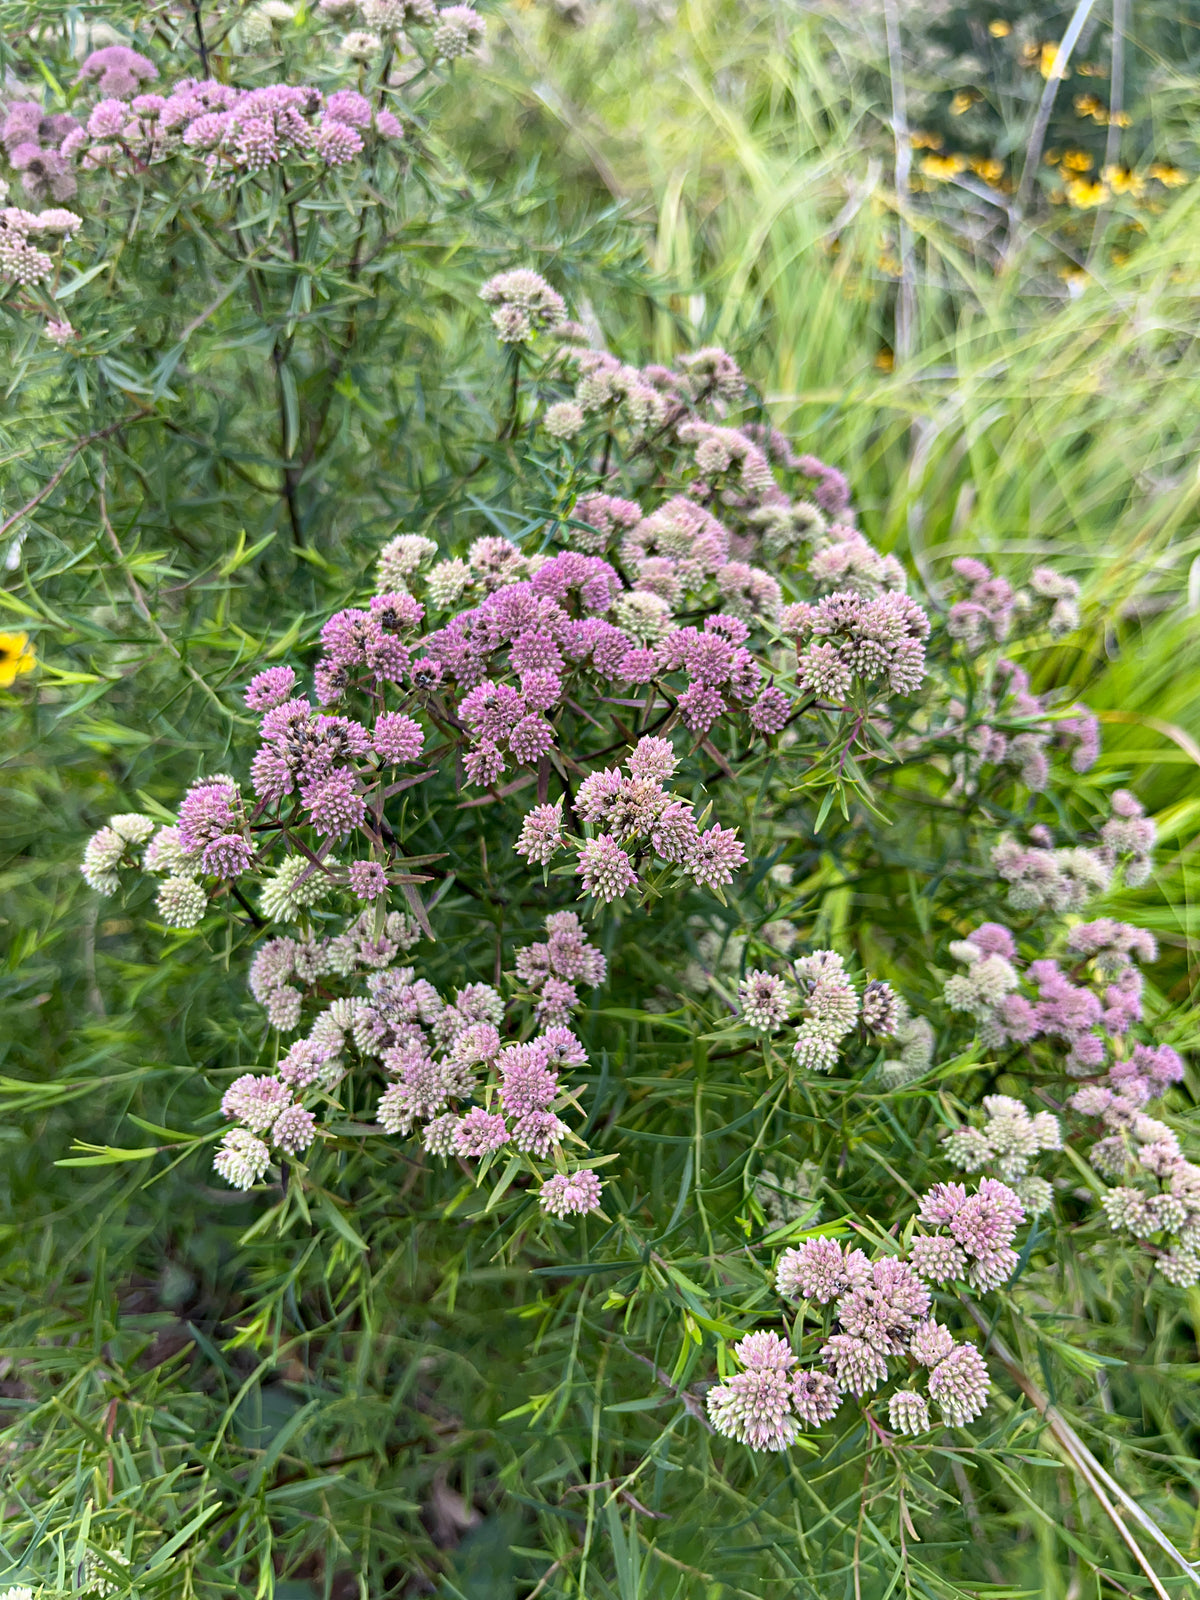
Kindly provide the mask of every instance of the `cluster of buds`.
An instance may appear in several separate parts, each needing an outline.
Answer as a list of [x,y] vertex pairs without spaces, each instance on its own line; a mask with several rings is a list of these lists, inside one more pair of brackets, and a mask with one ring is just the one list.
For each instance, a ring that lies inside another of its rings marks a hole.
[[577,915],[569,910],[550,913],[546,919],[547,940],[523,947],[516,955],[515,974],[534,996],[536,1020],[543,1026],[561,1025],[578,1003],[578,985],[594,987],[604,983],[607,970],[606,958],[591,942]]
[[1113,1062],[1105,1074],[1077,1089],[1067,1102],[1069,1109],[1101,1132],[1087,1152],[1092,1167],[1115,1186],[1102,1197],[1102,1206],[1111,1229],[1140,1241],[1151,1254],[1164,1279],[1184,1288],[1200,1282],[1200,1166],[1185,1159],[1178,1136],[1165,1122],[1148,1114],[1146,1108],[1184,1078],[1184,1066],[1177,1052],[1168,1045],[1134,1044],[1128,1055]]
[[751,968],[739,985],[738,995],[741,1018],[759,1033],[774,1033],[782,1029],[797,1010],[803,1012],[797,1024],[793,1052],[799,1065],[811,1071],[830,1072],[836,1065],[841,1044],[859,1022],[866,1033],[891,1039],[908,1011],[889,984],[876,979],[865,984],[860,1001],[858,988],[846,969],[842,956],[824,949],[796,959],[792,965],[790,982],[768,971]]
[[[520,998],[509,1007],[495,987],[469,983],[448,1002],[411,966],[395,965],[395,957],[420,937],[414,924],[395,913],[373,937],[365,914],[332,939],[273,938],[261,947],[251,969],[250,986],[274,1026],[288,1033],[299,1028],[305,1007],[319,996],[327,1002],[309,1016],[307,1030],[287,1047],[271,1074],[242,1074],[225,1092],[221,1110],[236,1125],[226,1133],[215,1157],[216,1170],[236,1187],[248,1188],[262,1179],[273,1156],[297,1158],[328,1131],[328,1114],[340,1112],[336,1091],[354,1065],[387,1078],[375,1112],[383,1132],[411,1137],[418,1129],[424,1150],[436,1156],[475,1163],[478,1183],[503,1159],[539,1179],[542,1209],[556,1218],[599,1210],[601,1185],[592,1168],[567,1157],[566,1146],[584,1147],[563,1116],[577,1109],[579,1094],[562,1080],[567,1070],[587,1064],[583,1046],[565,1022],[569,1015],[566,993],[559,993],[553,1019],[542,1014],[537,1035],[521,1038]],[[570,944],[583,956],[595,956],[567,912],[549,920],[550,942],[563,962]],[[356,991],[328,1002],[330,981],[354,979]],[[581,963],[597,983],[604,977],[602,958],[574,963],[577,978]],[[521,950],[517,970],[540,967]]]
[[[863,1401],[891,1379],[894,1366],[901,1365],[905,1376],[887,1398],[888,1424],[898,1433],[917,1436],[931,1429],[930,1402],[937,1406],[944,1424],[962,1427],[985,1410],[990,1385],[986,1367],[976,1347],[958,1340],[931,1316],[932,1298],[914,1241],[909,1261],[888,1254],[872,1260],[864,1251],[820,1235],[784,1252],[776,1264],[775,1287],[788,1303],[801,1305],[795,1328],[804,1345],[812,1341],[819,1366],[805,1366],[787,1339],[764,1329],[743,1337],[733,1351],[740,1368],[707,1392],[707,1408],[717,1432],[762,1451],[783,1451],[801,1432],[815,1429],[834,1418],[847,1395]],[[987,1193],[962,1202],[960,1232],[974,1249],[985,1232],[1008,1237],[1007,1222],[1021,1211],[1011,1192],[997,1185],[1009,1198],[1006,1206]],[[941,1185],[921,1204],[946,1211]],[[818,1332],[808,1333],[805,1322],[820,1324]]]
[[574,796],[573,809],[584,830],[579,836],[564,832],[563,801],[537,806],[526,815],[515,849],[524,858],[545,868],[561,848],[570,848],[577,858],[572,872],[581,880],[583,891],[608,904],[635,889],[645,896],[683,878],[718,893],[730,882],[746,858],[735,832],[715,824],[703,829],[708,812],[698,817],[690,803],[673,796],[666,786],[678,763],[669,740],[646,735],[639,741],[625,762],[626,773],[618,767],[601,769],[585,779]]
[[1053,692],[1033,695],[1028,674],[1010,660],[1000,659],[977,679],[972,692],[973,716],[968,720],[963,700],[950,699],[945,731],[957,744],[950,759],[957,790],[975,792],[985,768],[1008,769],[1027,790],[1043,792],[1050,781],[1051,759],[1056,750],[1069,753],[1071,769],[1080,774],[1092,769],[1100,753],[1100,727],[1098,719],[1081,703],[1061,703]]
[[1052,1203],[1052,1191],[1045,1179],[1029,1173],[1031,1165],[1041,1152],[1062,1150],[1062,1129],[1058,1118],[1048,1110],[1032,1114],[1021,1102],[1004,1094],[986,1095],[982,1102],[983,1124],[970,1123],[947,1134],[943,1146],[948,1162],[963,1172],[976,1173],[991,1167],[1005,1183],[1012,1185],[1028,1216],[1044,1215]]
[[340,46],[349,59],[369,63],[401,52],[414,32],[419,36],[429,29],[429,53],[435,58],[450,62],[475,50],[482,44],[487,21],[470,5],[454,4],[440,8],[431,0],[320,0],[317,16],[357,24],[343,38]]
[[961,641],[973,655],[992,643],[1004,643],[1016,623],[1023,633],[1046,627],[1054,638],[1061,638],[1079,626],[1079,583],[1047,567],[1036,567],[1031,575],[1028,589],[1017,589],[978,558],[962,558],[952,561],[952,570],[967,592],[951,604],[947,617],[947,629],[951,637]]
[[1102,1067],[1115,1047],[1143,1017],[1141,974],[1133,961],[1154,959],[1154,939],[1143,931],[1108,919],[1071,928],[1065,941],[1067,953],[1080,958],[1068,972],[1057,959],[1043,958],[1021,963],[1013,934],[1000,924],[985,923],[962,940],[952,941],[949,952],[967,968],[947,981],[943,992],[947,1006],[974,1018],[981,1043],[994,1049],[1044,1038],[1066,1045],[1065,1071],[1072,1077],[1087,1077]]
[[30,286],[51,276],[55,270],[55,257],[42,246],[47,245],[56,250],[65,245],[82,224],[81,218],[69,210],[54,208],[37,213],[10,206],[0,209],[0,280],[9,279],[18,287]]
[[871,599],[853,590],[835,592],[812,604],[802,602],[786,607],[779,620],[782,630],[806,642],[799,650],[798,682],[816,699],[843,707],[858,688],[862,693],[910,695],[919,687],[925,672],[925,642],[931,629],[924,610],[906,594],[888,590]]

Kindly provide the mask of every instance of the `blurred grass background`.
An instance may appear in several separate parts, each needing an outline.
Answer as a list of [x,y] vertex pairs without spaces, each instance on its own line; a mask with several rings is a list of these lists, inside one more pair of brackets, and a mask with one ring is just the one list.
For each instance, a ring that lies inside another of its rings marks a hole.
[[[1200,281],[1200,8],[1091,7],[1038,146],[1034,132],[1070,8],[809,6],[705,0],[640,5],[567,2],[493,12],[486,89],[465,94],[446,133],[481,182],[515,176],[547,252],[603,215],[636,231],[651,286],[608,295],[597,308],[613,345],[639,359],[667,356],[695,340],[727,344],[762,388],[778,425],[849,474],[868,536],[937,581],[954,554],[980,554],[1011,570],[1044,556],[1083,584],[1085,627],[1030,663],[1040,686],[1071,685],[1105,720],[1102,772],[1132,781],[1167,835],[1158,874],[1138,910],[1171,950],[1180,1003],[1194,984],[1200,768],[1200,378],[1195,330]],[[636,1357],[579,1348],[609,1285],[531,1290],[526,1264],[508,1265],[468,1237],[448,1260],[436,1193],[400,1218],[383,1184],[359,1208],[370,1257],[329,1217],[291,1253],[255,1231],[256,1206],[190,1178],[54,1168],[74,1139],[131,1144],[130,1112],[186,1128],[212,1096],[194,1081],[207,1053],[238,1045],[219,1001],[230,980],[218,962],[176,975],[156,957],[161,943],[95,905],[76,875],[80,840],[119,794],[172,794],[185,748],[197,766],[222,759],[224,732],[192,687],[170,708],[174,766],[164,770],[144,705],[173,663],[150,647],[103,717],[59,723],[52,708],[15,711],[3,801],[6,1006],[1,1244],[8,1458],[25,1457],[28,1489],[12,1491],[4,1554],[36,1531],[59,1544],[66,1587],[95,1503],[173,1535],[209,1500],[244,1506],[204,1557],[210,1569],[172,1575],[228,1594],[290,1562],[279,1600],[367,1595],[367,1569],[380,1591],[466,1597],[807,1595],[785,1552],[800,1535],[794,1505],[757,1502],[753,1464],[732,1484],[702,1454],[687,1460],[683,1513],[651,1560],[628,1500],[539,1495],[542,1482],[620,1480],[643,1450],[647,1486],[680,1472],[656,1420],[604,1413],[653,1389]],[[1028,1479],[1042,1507],[985,1507],[1012,1527],[1012,1566],[959,1593],[1075,1595],[1056,1525],[1086,1512],[1031,1444]],[[844,1531],[847,1507],[824,1504],[802,1461],[793,1470],[795,1502]],[[312,567],[305,604],[315,614],[358,575]],[[134,1425],[115,1466],[106,1435],[117,1399]],[[1188,1326],[1159,1330],[1164,1344],[1193,1350],[1200,1305],[1193,1295]],[[1159,1514],[1178,1531],[1192,1503],[1165,1495]],[[1115,125],[1075,106],[1086,94],[1121,112]],[[287,1315],[288,1346],[259,1358]],[[97,971],[122,1008],[98,1006]]]

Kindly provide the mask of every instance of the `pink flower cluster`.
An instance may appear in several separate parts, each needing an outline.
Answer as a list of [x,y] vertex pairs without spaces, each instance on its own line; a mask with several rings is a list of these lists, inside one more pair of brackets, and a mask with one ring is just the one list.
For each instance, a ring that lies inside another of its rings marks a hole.
[[718,890],[732,881],[735,871],[746,862],[744,851],[734,832],[714,824],[703,832],[692,805],[673,797],[665,785],[678,764],[669,740],[644,735],[627,758],[625,774],[619,767],[600,769],[584,779],[573,799],[573,810],[590,833],[585,837],[564,833],[563,801],[538,806],[526,815],[515,849],[529,861],[546,865],[561,848],[570,847],[577,853],[576,871],[585,892],[608,904],[640,886],[639,875],[658,861],[701,886]]
[[[1074,1077],[1086,1076],[1103,1066],[1114,1039],[1124,1038],[1142,1018],[1142,977],[1134,960],[1154,960],[1155,946],[1150,934],[1108,918],[1074,927],[1067,935],[1067,951],[1084,958],[1072,973],[1064,972],[1058,960],[1043,957],[1029,962],[1022,971],[1013,934],[998,924],[986,923],[950,948],[950,954],[967,965],[967,973],[950,978],[943,989],[947,1006],[975,1017],[981,1041],[990,1048],[1048,1038],[1067,1045],[1065,1070]],[[1032,996],[1020,993],[1022,980],[1034,991]]]
[[1092,1165],[1104,1178],[1121,1181],[1103,1197],[1102,1205],[1111,1228],[1143,1242],[1151,1252],[1163,1277],[1181,1288],[1200,1283],[1200,1166],[1185,1158],[1177,1135],[1168,1125],[1147,1113],[1146,1107],[1184,1078],[1183,1062],[1171,1046],[1135,1044],[1128,1055],[1114,1062],[1104,1076],[1079,1088],[1067,1102],[1070,1110],[1100,1126],[1102,1132],[1087,1154]]
[[1028,674],[1009,660],[1000,659],[989,679],[976,685],[974,718],[968,726],[963,701],[955,699],[949,703],[949,730],[961,740],[961,746],[951,761],[959,788],[975,785],[984,766],[1005,766],[1015,771],[1021,783],[1034,792],[1044,791],[1049,781],[1051,756],[1056,748],[1069,751],[1072,769],[1080,775],[1093,767],[1100,753],[1100,722],[1082,703],[1055,707],[1053,694],[1038,696],[1031,692]]
[[517,952],[515,963],[516,975],[536,997],[535,1016],[542,1026],[561,1025],[578,1003],[578,984],[595,987],[604,982],[607,970],[606,958],[590,941],[577,915],[569,911],[550,913],[546,919],[547,940],[526,946]]
[[785,1339],[770,1331],[757,1331],[744,1336],[734,1347],[734,1353],[744,1369],[709,1389],[705,1399],[709,1415],[718,1432],[759,1451],[780,1451],[788,1447],[804,1427],[815,1428],[835,1415],[843,1397],[835,1379],[825,1373],[806,1371],[794,1372],[798,1359]]
[[530,269],[519,268],[492,276],[480,289],[480,298],[493,308],[492,321],[501,342],[515,344],[527,342],[538,332],[558,330],[566,321],[566,307],[562,297],[538,274]]
[[[944,998],[951,1007],[975,1016],[981,1041],[991,1049],[1043,1039],[1065,1050],[1062,1067],[1071,1078],[1088,1080],[1066,1101],[1071,1112],[1099,1123],[1100,1133],[1086,1153],[1097,1173],[1118,1184],[1101,1201],[1112,1228],[1145,1242],[1166,1280],[1185,1287],[1200,1282],[1200,1168],[1185,1158],[1175,1131],[1145,1109],[1184,1077],[1183,1063],[1172,1046],[1136,1040],[1134,1030],[1143,1020],[1143,979],[1138,965],[1156,959],[1156,943],[1150,932],[1105,916],[1066,929],[1063,956],[1021,962],[1012,933],[997,924],[985,924],[949,949],[968,971],[947,981]],[[1020,1103],[1000,1094],[983,1099],[984,1123],[955,1130],[946,1138],[946,1153],[959,1168],[975,1172],[988,1165],[1016,1184],[1016,1195],[1030,1214],[1048,1210],[1053,1195],[1047,1182],[1027,1172],[1037,1152],[1062,1148],[1059,1120],[1046,1110],[1031,1116]],[[1118,823],[1145,821],[1129,796]],[[951,1259],[945,1240],[913,1250],[939,1250]],[[1142,833],[1121,843],[1150,845],[1152,838]]]
[[63,140],[79,126],[69,113],[49,113],[35,100],[22,100],[11,103],[3,114],[2,140],[5,153],[14,171],[20,174],[24,191],[31,200],[39,203],[48,199],[59,202],[72,199],[78,189],[69,160],[60,150]]
[[51,254],[31,241],[36,238],[43,244],[65,243],[81,225],[81,219],[70,211],[59,208],[48,209],[36,214],[17,207],[0,207],[0,279],[9,278],[19,286],[30,285],[51,275],[54,270],[54,260]]
[[1046,567],[1037,567],[1031,576],[1029,590],[1015,590],[1006,579],[993,573],[987,564],[973,557],[953,560],[951,569],[966,589],[966,596],[953,602],[947,617],[947,629],[952,637],[962,641],[970,653],[976,653],[991,643],[1003,643],[1009,636],[1016,618],[1024,625],[1024,631],[1046,625],[1054,637],[1064,636],[1079,625],[1079,583]]
[[[936,1402],[947,1425],[960,1426],[975,1419],[986,1408],[989,1384],[986,1366],[975,1347],[956,1341],[950,1331],[930,1317],[932,1298],[914,1263],[886,1255],[872,1262],[865,1252],[819,1236],[784,1252],[776,1266],[776,1288],[785,1299],[832,1307],[832,1327],[820,1348],[821,1368],[800,1368],[792,1347],[778,1335],[764,1330],[745,1336],[733,1349],[743,1370],[708,1391],[707,1406],[716,1430],[757,1450],[783,1450],[803,1429],[817,1428],[834,1416],[848,1393],[861,1400],[889,1379],[891,1363],[906,1362],[910,1385],[923,1369],[928,1371],[928,1398]],[[917,1435],[930,1429],[928,1401],[915,1387],[898,1388],[889,1398],[889,1421],[898,1432]],[[976,1236],[986,1229],[985,1217],[978,1211],[963,1230]]]
[[763,970],[750,969],[738,987],[742,1019],[759,1032],[772,1033],[781,1028],[797,1004],[805,1013],[797,1026],[793,1052],[799,1065],[811,1071],[830,1072],[836,1065],[841,1043],[860,1019],[867,1031],[886,1037],[894,1034],[900,1021],[900,1002],[888,983],[877,980],[868,981],[861,997],[840,956],[834,952],[822,949],[793,962],[791,983]]
[[842,707],[852,694],[857,683],[868,690],[880,685],[884,691],[906,696],[918,689],[925,672],[925,642],[931,628],[926,613],[906,594],[890,591],[871,599],[850,590],[830,594],[814,604],[799,603],[786,607],[780,619],[782,630],[808,643],[800,650],[798,682],[813,698]]
[[1004,1182],[986,1177],[980,1180],[976,1194],[970,1195],[962,1183],[938,1183],[921,1199],[917,1219],[936,1232],[914,1236],[908,1253],[914,1272],[934,1284],[961,1279],[982,1292],[997,1288],[1011,1279],[1019,1258],[1012,1246],[1018,1225],[1025,1219],[1025,1210],[1017,1193]]
[[[448,1003],[410,966],[395,966],[394,957],[419,937],[414,924],[394,913],[375,937],[365,915],[330,940],[277,938],[262,945],[251,968],[250,987],[274,1025],[288,1032],[298,1027],[306,994],[320,981],[366,974],[365,991],[328,1003],[282,1056],[273,1076],[244,1075],[232,1084],[222,1103],[225,1115],[241,1125],[229,1132],[217,1156],[218,1171],[243,1187],[260,1179],[268,1161],[246,1142],[270,1133],[270,1142],[289,1155],[301,1154],[321,1132],[313,1107],[328,1103],[348,1069],[347,1055],[378,1064],[390,1081],[378,1100],[378,1121],[384,1132],[410,1135],[419,1125],[424,1148],[433,1155],[487,1163],[501,1153],[523,1159],[536,1174],[547,1160],[557,1170],[545,1176],[540,1194],[546,1214],[561,1217],[599,1210],[601,1182],[589,1168],[569,1166],[561,1147],[572,1135],[561,1113],[574,1107],[579,1096],[562,1082],[562,1073],[586,1064],[586,1052],[565,1021],[576,990],[562,983],[553,1019],[542,1009],[541,1032],[531,1039],[504,1039],[507,1008],[500,994],[488,984],[468,984]],[[561,969],[598,983],[604,976],[603,957],[591,948],[571,912],[548,917],[549,944]],[[545,975],[550,961],[519,951],[517,970]],[[318,1098],[306,1107],[296,1096],[313,1089]]]
[[364,151],[367,137],[400,138],[403,129],[391,111],[377,111],[361,93],[345,88],[327,96],[314,87],[277,84],[245,91],[213,80],[183,80],[175,84],[166,95],[137,93],[131,100],[111,95],[95,103],[84,126],[75,126],[60,146],[62,156],[80,159],[85,168],[111,167],[135,171],[177,156],[202,159],[209,178],[229,182],[290,161],[307,161],[329,168],[355,161]]
[[[645,516],[633,502],[599,492],[582,497],[562,534],[566,542],[594,554],[618,546],[622,569],[632,575],[635,590],[659,597],[670,610],[707,590],[715,590],[718,605],[749,623],[774,623],[785,598],[779,580],[758,563],[807,560],[809,584],[817,591],[833,589],[871,600],[904,588],[904,573],[897,559],[880,555],[854,524],[844,475],[813,457],[797,457],[780,434],[751,423],[736,428],[723,421],[724,405],[741,397],[746,382],[727,353],[714,347],[679,361],[676,369],[628,366],[607,352],[571,343],[560,349],[556,365],[576,380],[571,400],[551,405],[544,418],[548,432],[571,439],[587,425],[629,429],[633,454],[673,449],[675,472],[683,455],[693,475],[685,490]],[[816,500],[790,500],[775,479],[775,465],[816,481]],[[879,618],[871,611],[862,624],[869,631]]]

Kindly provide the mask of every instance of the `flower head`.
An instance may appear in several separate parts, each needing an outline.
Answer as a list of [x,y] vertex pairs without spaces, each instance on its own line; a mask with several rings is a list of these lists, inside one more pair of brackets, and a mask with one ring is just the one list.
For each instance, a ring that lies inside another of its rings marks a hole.
[[582,1215],[600,1210],[602,1182],[591,1169],[583,1168],[569,1175],[556,1174],[547,1179],[542,1188],[539,1198],[542,1209],[548,1214],[559,1218],[571,1215]]
[[0,688],[10,688],[18,677],[31,673],[37,665],[37,656],[26,633],[0,633]]

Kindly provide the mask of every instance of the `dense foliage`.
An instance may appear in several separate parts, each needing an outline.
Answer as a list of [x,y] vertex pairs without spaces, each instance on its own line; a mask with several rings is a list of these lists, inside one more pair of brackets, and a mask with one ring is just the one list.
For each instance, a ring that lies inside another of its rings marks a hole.
[[[856,411],[854,391],[779,395],[782,235],[731,297],[691,301],[696,331],[640,264],[640,234],[571,183],[572,149],[517,164],[494,153],[541,137],[506,120],[528,18],[481,20],[468,7],[368,0],[297,10],[274,1],[218,15],[198,6],[8,18],[1,307],[9,366],[0,683],[7,729],[5,1343],[0,1581],[39,1594],[757,1595],[1176,1594],[1194,1588],[1200,1177],[1188,1055],[1195,1038],[1191,840],[1195,644],[1181,575],[1191,421],[1163,408],[1153,462],[1101,459],[1107,402],[1074,413],[1042,465],[1080,521],[1049,536],[1036,474],[1014,484],[983,373],[970,449],[908,414],[902,386]],[[899,340],[894,276],[881,275],[884,325],[844,324],[857,361],[883,338],[910,362],[945,315],[945,282],[903,269],[934,307]],[[874,93],[892,51],[858,71],[813,25],[808,40],[845,96]],[[1168,346],[1184,383],[1194,354],[1165,317],[1126,358],[1133,373]],[[714,341],[758,329],[741,363]],[[940,21],[908,47],[941,59]],[[842,295],[842,251],[817,252]],[[646,15],[600,19],[642,38]],[[1103,572],[1094,527],[1121,559]]]

